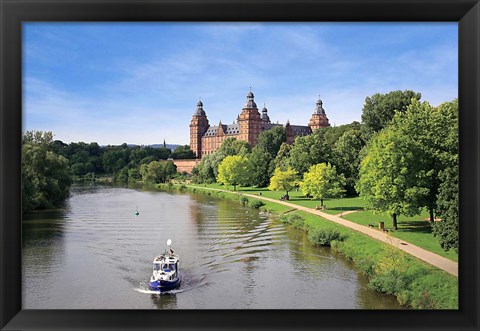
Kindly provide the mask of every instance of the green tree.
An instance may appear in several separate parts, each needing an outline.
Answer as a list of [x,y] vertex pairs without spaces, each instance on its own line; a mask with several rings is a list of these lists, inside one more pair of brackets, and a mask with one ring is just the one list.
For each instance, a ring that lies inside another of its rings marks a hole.
[[258,142],[256,147],[262,149],[269,154],[271,159],[273,160],[277,154],[282,144],[286,142],[286,129],[282,126],[276,126],[271,129],[261,132],[258,137]]
[[393,220],[393,228],[397,230],[397,216],[404,214],[408,216],[412,216],[419,213],[420,209],[418,203],[425,190],[416,186],[416,176],[420,170],[418,158],[422,155],[418,148],[414,148],[392,125],[388,128],[373,136],[368,147],[367,155],[362,161],[360,166],[359,179],[356,188],[365,203],[366,208],[373,210],[374,212],[381,213],[385,212],[391,216]]
[[303,181],[300,185],[303,193],[311,195],[313,199],[320,199],[322,207],[323,205],[324,199],[337,197],[344,192],[345,178],[343,174],[338,175],[335,167],[330,164],[320,163],[310,167],[309,171],[304,174]]
[[440,177],[442,181],[439,190],[437,203],[438,207],[438,214],[440,221],[434,223],[433,230],[434,236],[438,237],[441,247],[446,251],[453,249],[458,253],[458,233],[459,217],[458,208],[459,204],[458,193],[458,182],[459,178],[458,173],[458,161],[441,172]]
[[195,171],[198,175],[198,182],[203,182],[208,183],[215,182],[218,175],[218,166],[223,160],[226,156],[237,155],[244,156],[248,155],[251,151],[251,146],[247,142],[238,140],[234,138],[226,138],[222,143],[219,149],[211,154],[202,157],[201,161],[196,167],[199,172]]
[[378,132],[386,126],[392,119],[396,112],[405,112],[413,99],[420,100],[421,94],[410,90],[400,91],[398,90],[383,94],[378,93],[366,98],[362,111],[361,119],[365,126],[365,139],[369,140],[373,133]]
[[290,153],[292,146],[292,145],[286,143],[286,142],[281,145],[277,154],[274,160],[273,161],[272,165],[273,169],[280,168],[283,170],[287,169],[289,165],[289,161]]
[[295,142],[290,151],[290,156],[288,162],[289,165],[299,173],[302,174],[308,171],[309,167],[315,164],[322,163],[331,162],[332,156],[332,146],[327,144],[324,139],[324,129],[319,129],[314,131],[311,135],[296,138]]
[[392,120],[391,125],[397,128],[398,134],[402,136],[406,144],[410,144],[410,148],[419,152],[417,159],[413,161],[418,170],[416,177],[415,186],[420,188],[425,192],[420,198],[417,204],[421,207],[426,207],[430,215],[430,221],[434,222],[434,214],[437,207],[437,198],[439,187],[441,183],[440,174],[446,167],[447,165],[451,165],[450,159],[458,155],[458,101],[455,101],[443,104],[436,109],[426,102],[421,103],[417,100],[413,100],[406,113],[397,113]]
[[170,158],[177,159],[194,159],[196,158],[195,153],[191,150],[189,145],[183,145],[185,146],[180,146],[175,149],[170,155]]
[[234,155],[225,157],[218,167],[218,171],[217,182],[224,184],[225,186],[232,185],[236,191],[236,186],[241,184],[246,181],[248,181],[247,177],[249,176],[249,165],[248,158],[244,156]]
[[254,186],[260,187],[264,187],[268,186],[271,174],[270,170],[272,159],[270,154],[261,147],[255,146],[252,151],[248,158],[250,163],[251,173],[249,185]]
[[347,194],[352,195],[356,194],[355,188],[355,184],[358,180],[358,171],[360,164],[360,153],[365,144],[360,129],[353,129],[344,132],[342,136],[335,142],[333,148],[334,162],[337,166],[338,172],[344,174],[346,181],[346,188]]
[[152,184],[159,183],[164,183],[172,178],[176,173],[176,168],[175,164],[171,161],[153,161],[147,164],[142,164],[140,167],[140,172],[143,182]]
[[23,212],[35,209],[41,209],[57,207],[68,197],[71,180],[69,173],[68,160],[64,157],[54,152],[53,135],[51,132],[34,131],[27,131],[22,138],[23,142],[22,147],[22,208]]
[[289,167],[287,170],[283,171],[279,168],[275,169],[274,173],[270,180],[270,184],[268,189],[272,191],[286,191],[286,195],[288,196],[288,192],[295,188],[297,186],[298,176],[298,172],[295,170]]
[[102,159],[103,163],[103,167],[106,172],[111,174],[115,174],[123,168],[127,166],[129,162],[129,153],[128,148],[126,144],[119,146],[107,146],[103,154]]

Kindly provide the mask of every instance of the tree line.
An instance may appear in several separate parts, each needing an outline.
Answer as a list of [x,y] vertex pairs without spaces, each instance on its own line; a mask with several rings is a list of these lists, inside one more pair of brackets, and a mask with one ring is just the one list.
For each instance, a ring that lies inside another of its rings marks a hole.
[[169,159],[190,159],[196,157],[188,145],[180,146],[173,151],[165,147],[155,148],[148,146],[129,146],[125,144],[117,146],[100,146],[96,143],[74,142],[67,144],[59,140],[53,140],[53,132],[27,131],[22,136],[22,177],[23,181],[22,200],[22,208],[24,212],[36,209],[45,209],[57,207],[68,197],[69,188],[74,180],[94,180],[99,177],[110,176],[113,181],[123,183],[133,183],[137,182],[150,183],[158,183],[165,182],[178,175],[174,163]]

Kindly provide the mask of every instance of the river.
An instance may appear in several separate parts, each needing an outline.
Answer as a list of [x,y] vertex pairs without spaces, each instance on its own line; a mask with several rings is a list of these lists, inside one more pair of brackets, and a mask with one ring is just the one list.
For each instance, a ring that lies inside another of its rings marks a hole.
[[[327,247],[315,247],[308,241],[305,233],[233,201],[220,200],[207,196],[98,185],[72,185],[70,196],[63,208],[51,211],[36,211],[23,216],[22,278],[23,309],[278,309],[402,309],[394,297],[381,294],[368,288],[366,278],[356,271],[353,264]],[[174,251],[180,256],[180,271],[184,279],[177,289],[161,295],[149,293],[147,285],[151,272],[152,259],[164,250],[170,237]],[[138,207],[139,215],[134,214]]]

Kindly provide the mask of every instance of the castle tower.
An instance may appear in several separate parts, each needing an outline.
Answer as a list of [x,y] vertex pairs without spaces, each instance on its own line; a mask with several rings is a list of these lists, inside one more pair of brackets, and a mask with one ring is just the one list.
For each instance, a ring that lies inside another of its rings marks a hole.
[[326,115],[325,111],[322,106],[323,104],[322,99],[321,101],[320,96],[316,104],[316,108],[313,113],[310,119],[308,126],[311,128],[312,132],[317,129],[326,127],[330,126],[328,119]]
[[268,115],[268,111],[264,103],[264,106],[262,110],[262,113],[261,118],[263,123],[271,123],[270,119]]
[[247,95],[247,102],[243,108],[238,120],[239,126],[239,132],[238,139],[246,141],[252,146],[256,145],[258,141],[258,137],[261,131],[262,120],[256,104],[254,101],[254,96],[250,89],[250,91]]
[[197,104],[197,109],[192,118],[190,126],[190,149],[195,153],[197,158],[200,159],[202,156],[202,137],[206,131],[209,127],[209,123],[205,112],[203,109],[203,104],[200,100]]

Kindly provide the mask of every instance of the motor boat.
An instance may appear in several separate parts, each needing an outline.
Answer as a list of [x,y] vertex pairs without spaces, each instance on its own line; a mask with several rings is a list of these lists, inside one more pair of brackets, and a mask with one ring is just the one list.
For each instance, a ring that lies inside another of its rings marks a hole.
[[161,255],[155,257],[153,261],[153,273],[150,279],[149,286],[149,290],[162,291],[167,291],[175,288],[179,285],[181,281],[179,273],[179,256],[173,252],[174,251],[170,248],[171,242],[169,238],[167,242],[168,249]]

